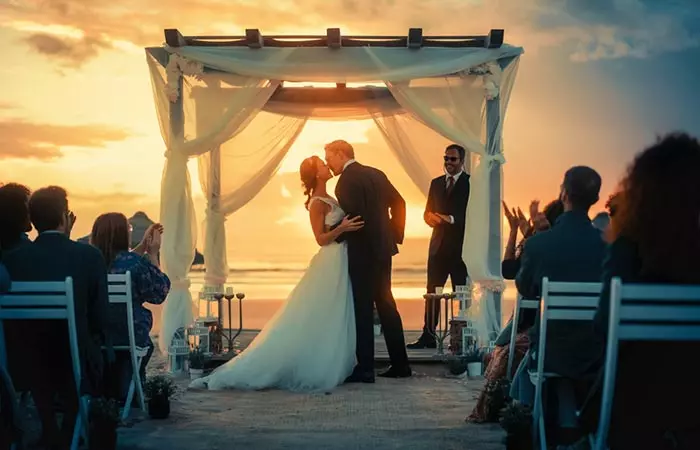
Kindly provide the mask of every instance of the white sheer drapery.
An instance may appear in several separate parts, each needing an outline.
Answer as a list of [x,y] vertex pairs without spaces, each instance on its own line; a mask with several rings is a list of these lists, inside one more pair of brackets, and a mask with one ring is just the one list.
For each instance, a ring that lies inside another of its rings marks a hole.
[[[208,200],[205,234],[205,254],[210,282],[226,281],[224,218],[244,205],[257,194],[273,175],[308,118],[339,120],[372,118],[414,183],[425,193],[430,179],[438,174],[425,159],[425,146],[419,146],[414,133],[419,129],[430,130],[435,140],[429,145],[443,148],[446,140],[461,144],[470,152],[481,156],[481,161],[472,172],[467,238],[462,252],[475,282],[500,279],[500,274],[489,272],[489,236],[497,225],[483,211],[500,199],[490,199],[491,167],[503,163],[500,131],[518,64],[511,64],[503,73],[483,74],[483,66],[495,67],[501,62],[516,58],[523,52],[521,48],[505,45],[497,49],[467,48],[424,48],[418,51],[401,48],[356,47],[337,50],[325,48],[265,48],[254,50],[243,47],[186,47],[165,49],[203,65],[206,71],[197,80],[187,76],[182,91],[184,128],[179,139],[174,138],[171,107],[176,111],[177,103],[170,103],[163,91],[166,86],[163,68],[148,56],[161,130],[168,149],[163,182],[161,219],[168,231],[164,237],[164,267],[176,283],[164,310],[161,348],[165,349],[173,331],[187,324],[191,317],[183,306],[192,300],[180,290],[185,286],[196,234],[186,162],[189,157],[198,156],[202,186]],[[292,104],[275,101],[272,96],[280,83],[272,80],[319,82],[385,82],[394,99],[378,98],[359,104]],[[487,119],[485,98],[497,97],[501,106],[499,120]],[[206,100],[199,98],[200,108],[192,114],[193,100],[192,89],[204,85],[210,92]],[[480,312],[483,327],[491,329],[489,313]],[[483,311],[495,309],[484,305],[477,310]],[[471,72],[479,66],[482,72]]]
[[[279,85],[278,81],[248,77],[235,74],[218,73],[206,80],[210,87],[214,84],[230,86],[218,99],[217,115],[208,117],[209,121],[198,125],[195,108],[197,88],[205,86],[204,82],[190,77],[183,77],[180,99],[173,103],[161,89],[167,85],[167,76],[162,65],[148,53],[147,58],[153,87],[157,113],[163,137],[167,147],[165,168],[161,185],[161,204],[160,219],[167,231],[164,233],[161,252],[163,268],[172,280],[171,290],[162,310],[161,329],[159,335],[159,348],[166,352],[177,329],[189,326],[193,318],[193,306],[188,275],[194,257],[197,231],[187,161],[191,157],[206,153],[226,142],[243,129],[262,108]],[[212,235],[224,235],[215,230]]]
[[[224,225],[226,218],[252,200],[267,184],[277,172],[284,158],[307,122],[304,116],[284,116],[261,111],[238,135],[215,150],[198,158],[199,177],[203,191],[209,200],[204,225],[204,255],[206,266],[205,282],[209,285],[218,286],[225,283],[228,275],[228,266],[226,262],[226,241]],[[217,189],[217,196],[212,196]]]

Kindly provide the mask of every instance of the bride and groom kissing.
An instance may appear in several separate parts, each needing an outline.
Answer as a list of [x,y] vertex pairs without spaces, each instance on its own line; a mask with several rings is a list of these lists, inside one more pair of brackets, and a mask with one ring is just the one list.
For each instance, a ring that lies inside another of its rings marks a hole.
[[[317,155],[305,159],[300,166],[300,175],[307,199],[306,206],[309,211],[311,226],[320,249],[310,261],[308,268],[283,305],[249,346],[241,353],[206,377],[193,381],[190,388],[221,389],[263,389],[272,388],[296,391],[320,391],[329,390],[345,382],[373,383],[375,379],[374,364],[374,305],[379,315],[391,363],[379,376],[391,378],[406,378],[412,375],[405,347],[402,321],[391,291],[391,271],[392,257],[399,252],[397,245],[403,242],[406,211],[405,202],[383,172],[355,161],[353,147],[345,141],[337,140],[325,145],[325,163]],[[340,175],[335,191],[337,200],[327,193],[326,184],[334,175]]]

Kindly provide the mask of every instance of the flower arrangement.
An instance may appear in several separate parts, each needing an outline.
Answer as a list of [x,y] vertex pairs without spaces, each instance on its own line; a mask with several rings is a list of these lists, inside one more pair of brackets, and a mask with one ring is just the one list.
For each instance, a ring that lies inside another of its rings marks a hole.
[[484,95],[487,100],[494,100],[499,96],[502,71],[499,64],[494,61],[484,63],[470,68],[467,72],[468,75],[472,75],[481,76],[484,89]]
[[200,79],[204,72],[204,67],[202,63],[183,57],[173,52],[170,56],[169,61],[166,67],[166,93],[170,102],[176,102],[180,96],[179,82],[181,76],[185,75],[194,77]]

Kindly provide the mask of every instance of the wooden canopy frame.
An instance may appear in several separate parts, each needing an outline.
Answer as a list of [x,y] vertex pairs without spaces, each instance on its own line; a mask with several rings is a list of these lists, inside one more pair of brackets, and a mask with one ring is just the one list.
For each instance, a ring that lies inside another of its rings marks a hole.
[[500,48],[504,41],[504,29],[493,29],[486,35],[448,36],[423,36],[423,28],[410,28],[406,36],[342,36],[339,28],[328,28],[325,36],[321,35],[281,35],[263,36],[259,29],[246,29],[245,36],[213,36],[209,35],[185,36],[177,29],[164,29],[165,41],[171,47],[195,46],[218,47],[247,47],[253,49],[257,49],[265,47],[327,47],[331,48],[354,47],[406,47],[417,50],[423,47],[464,47],[487,48]]
[[[325,35],[281,35],[263,36],[259,29],[246,29],[244,36],[213,36],[207,35],[185,36],[177,29],[164,29],[166,45],[172,48],[189,46],[208,47],[246,47],[254,51],[267,47],[280,48],[327,47],[339,52],[344,47],[382,47],[405,48],[418,52],[422,48],[475,48],[498,49],[504,44],[504,29],[493,29],[486,35],[448,36],[423,36],[422,28],[410,28],[406,36],[342,36],[339,28],[328,28]],[[388,100],[393,98],[387,87],[369,86],[349,88],[343,83],[337,83],[335,88],[307,87],[285,87],[281,84],[269,100],[296,103],[350,103],[381,98]],[[489,208],[488,215],[491,226],[488,242],[488,269],[494,274],[500,273],[501,260],[502,194],[502,176],[500,164],[489,165]],[[500,99],[486,99],[486,113],[487,129],[491,130],[486,137],[486,148],[500,149],[502,140],[501,127],[493,125],[502,121]],[[170,104],[170,132],[178,139],[184,140],[184,113],[181,95],[176,102]],[[211,180],[220,180],[220,148],[211,149]],[[221,191],[219,183],[214,183],[207,201],[211,211],[219,211]],[[162,47],[146,49],[165,67],[168,62],[168,52]],[[501,292],[493,292],[498,327],[501,327]],[[508,66],[515,58],[498,61],[502,68]],[[489,338],[495,339],[495,334]]]
[[[265,47],[282,48],[325,47],[340,49],[344,47],[406,47],[415,51],[423,47],[452,48],[500,48],[504,41],[504,29],[491,29],[487,35],[443,36],[423,36],[423,28],[409,28],[407,36],[342,36],[339,28],[328,28],[325,35],[279,35],[263,36],[259,29],[245,29],[245,36],[221,36],[207,35],[185,36],[177,29],[164,29],[165,43],[171,47],[195,46],[200,47],[247,47],[254,50]],[[337,83],[336,88],[318,87],[285,87],[281,85],[272,96],[271,101],[302,103],[349,103],[380,98],[390,99],[392,97],[387,88],[371,86],[347,88],[345,83]]]

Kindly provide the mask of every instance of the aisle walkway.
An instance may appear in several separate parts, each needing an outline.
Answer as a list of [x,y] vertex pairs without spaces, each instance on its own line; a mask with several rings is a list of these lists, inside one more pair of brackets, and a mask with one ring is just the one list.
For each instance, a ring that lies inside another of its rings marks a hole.
[[[450,379],[445,377],[442,366],[418,366],[413,369],[419,374],[410,380],[379,380],[375,385],[345,385],[328,394],[303,395],[276,391],[254,392],[225,391],[221,392],[184,391],[174,403],[171,418],[165,421],[137,420],[132,427],[120,429],[119,449],[148,450],[154,449],[193,450],[241,449],[248,450],[303,449],[454,449],[489,450],[502,449],[502,431],[498,425],[473,425],[464,423],[464,419],[474,405],[474,398],[482,384],[481,380]],[[187,381],[181,380],[180,385],[185,386]]]

